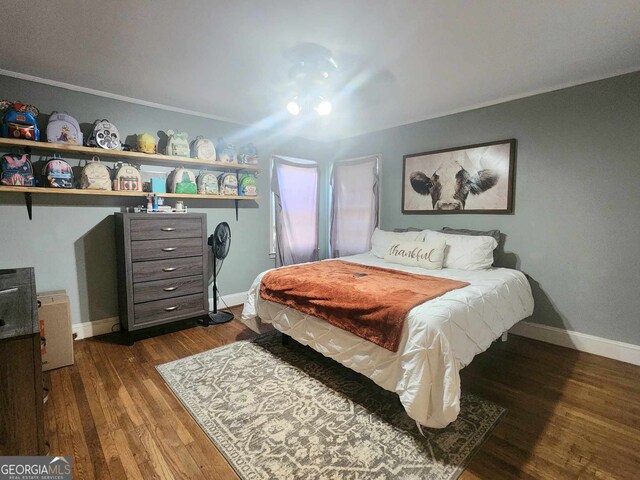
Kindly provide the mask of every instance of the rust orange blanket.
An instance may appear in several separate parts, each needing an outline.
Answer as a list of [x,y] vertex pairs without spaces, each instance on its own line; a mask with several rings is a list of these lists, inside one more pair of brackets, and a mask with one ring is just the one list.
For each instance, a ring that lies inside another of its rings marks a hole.
[[413,307],[444,294],[449,291],[465,287],[469,283],[443,278],[407,273],[389,269],[352,263],[340,260],[330,260],[272,270],[264,275],[260,287],[260,295],[263,299],[291,307],[299,311],[324,320],[384,348],[395,352],[398,348],[406,315]]

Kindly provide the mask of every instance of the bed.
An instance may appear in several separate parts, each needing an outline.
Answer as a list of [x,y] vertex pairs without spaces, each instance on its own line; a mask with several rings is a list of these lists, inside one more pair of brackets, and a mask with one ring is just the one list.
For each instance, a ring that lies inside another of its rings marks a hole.
[[418,274],[427,274],[468,282],[469,286],[448,292],[411,309],[406,318],[397,352],[392,352],[310,315],[304,314],[292,308],[262,299],[259,294],[261,279],[267,272],[259,274],[250,289],[241,319],[252,331],[263,332],[265,323],[272,324],[275,329],[352,369],[368,377],[381,387],[397,394],[408,415],[420,425],[436,428],[443,428],[456,419],[459,413],[461,389],[459,371],[471,362],[474,357],[488,348],[490,344],[519,321],[531,315],[533,311],[533,299],[530,286],[524,274],[516,270],[501,268],[473,271],[445,268],[434,273],[417,267],[390,264],[370,252],[341,258],[346,261]]

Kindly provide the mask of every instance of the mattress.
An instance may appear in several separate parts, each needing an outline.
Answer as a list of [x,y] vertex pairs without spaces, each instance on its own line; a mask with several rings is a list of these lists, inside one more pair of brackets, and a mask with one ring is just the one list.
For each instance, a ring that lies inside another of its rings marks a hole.
[[257,276],[248,294],[241,319],[253,331],[262,332],[264,323],[272,324],[276,329],[315,350],[368,377],[382,388],[397,393],[408,415],[422,426],[443,428],[456,419],[459,413],[461,389],[459,371],[517,322],[531,315],[533,311],[533,299],[529,283],[523,273],[512,269],[496,268],[480,271],[466,271],[450,269],[435,271],[387,263],[369,253],[341,258],[342,260],[419,274],[426,274],[468,282],[469,286],[445,294],[415,307],[407,314],[398,352],[392,352],[310,315],[306,315],[292,308],[264,300],[259,297],[259,286],[264,272]]

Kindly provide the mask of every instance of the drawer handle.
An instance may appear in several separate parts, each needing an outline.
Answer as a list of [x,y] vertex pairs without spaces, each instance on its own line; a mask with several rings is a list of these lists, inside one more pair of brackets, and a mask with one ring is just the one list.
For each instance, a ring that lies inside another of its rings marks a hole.
[[1,290],[0,291],[0,295],[9,294],[14,293],[18,291],[18,288],[16,287],[13,287]]
[[170,252],[174,251],[178,248],[176,247],[166,247],[161,249],[163,250],[161,251]]
[[176,286],[172,287],[167,287],[162,289],[166,292],[171,292],[177,290],[178,287]]
[[165,311],[170,312],[175,310],[179,307],[177,306],[170,306],[172,307],[168,307],[164,308]]
[[176,267],[166,267],[162,269],[164,272],[171,272],[176,270]]
[[177,230],[173,227],[164,227],[162,228],[161,229],[161,230],[167,232],[171,232]]

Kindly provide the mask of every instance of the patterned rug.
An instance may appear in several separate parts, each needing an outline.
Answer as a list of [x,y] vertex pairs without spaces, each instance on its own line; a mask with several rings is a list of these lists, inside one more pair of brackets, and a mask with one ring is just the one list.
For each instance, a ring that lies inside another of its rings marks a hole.
[[502,407],[470,394],[462,395],[460,417],[445,429],[423,429],[425,436],[420,435],[414,421],[407,416],[396,395],[382,389],[365,377],[295,342],[282,347],[279,334],[266,334],[252,341],[242,341],[158,366],[158,371],[242,479],[369,480],[456,479],[505,412]]

